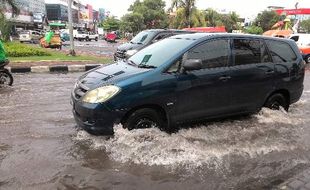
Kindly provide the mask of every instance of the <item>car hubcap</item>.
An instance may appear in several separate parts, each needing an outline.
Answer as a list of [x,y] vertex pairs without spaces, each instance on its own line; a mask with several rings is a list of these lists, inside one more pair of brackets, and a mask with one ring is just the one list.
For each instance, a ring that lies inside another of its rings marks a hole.
[[278,110],[280,107],[281,106],[279,102],[277,101],[276,101],[272,103],[271,108],[271,109],[276,110]]
[[157,125],[157,123],[152,120],[148,118],[143,118],[139,119],[136,123],[136,128],[147,128],[156,127]]

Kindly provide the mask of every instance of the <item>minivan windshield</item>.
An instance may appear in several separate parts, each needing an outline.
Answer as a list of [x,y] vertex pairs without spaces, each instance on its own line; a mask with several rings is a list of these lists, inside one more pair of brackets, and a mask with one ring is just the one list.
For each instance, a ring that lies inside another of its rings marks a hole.
[[[193,40],[185,39],[168,38],[151,45],[143,49],[135,54],[131,57],[129,59],[130,62],[135,64],[139,66],[143,66],[146,68],[154,68],[158,67],[163,64],[185,48],[192,43],[193,43]],[[144,66],[149,66],[147,67]]]
[[130,41],[130,42],[134,44],[145,44],[151,40],[155,34],[154,32],[148,31],[143,31],[139,33]]

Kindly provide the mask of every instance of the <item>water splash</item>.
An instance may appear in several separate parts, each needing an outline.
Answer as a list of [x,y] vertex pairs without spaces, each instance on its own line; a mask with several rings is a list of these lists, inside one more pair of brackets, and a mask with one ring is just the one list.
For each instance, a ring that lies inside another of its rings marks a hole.
[[[287,114],[281,111],[274,111],[264,110],[255,116],[260,122],[255,122],[255,118],[249,118],[244,121],[218,122],[211,124],[199,126],[195,128],[185,129],[170,135],[155,128],[134,130],[130,131],[123,129],[121,125],[115,126],[115,134],[113,138],[107,139],[103,137],[94,137],[83,131],[78,132],[75,140],[89,142],[91,148],[96,149],[105,150],[113,160],[124,163],[129,162],[153,166],[158,165],[173,168],[184,168],[193,169],[205,166],[218,168],[223,167],[225,160],[232,156],[238,156],[254,158],[258,156],[267,154],[276,151],[293,150],[295,146],[291,138],[294,138],[294,132],[289,128],[284,126],[275,128],[273,123],[283,122],[283,118],[287,118]],[[286,124],[293,123],[294,118],[288,118]]]

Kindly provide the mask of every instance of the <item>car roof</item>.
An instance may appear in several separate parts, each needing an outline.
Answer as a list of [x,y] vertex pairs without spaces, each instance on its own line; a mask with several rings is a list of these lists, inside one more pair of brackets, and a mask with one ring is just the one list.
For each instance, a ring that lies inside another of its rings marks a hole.
[[184,33],[194,33],[196,32],[183,30],[177,29],[148,29],[150,30],[146,30],[144,31],[151,32],[159,33],[164,32],[169,32]]
[[204,40],[213,38],[218,37],[226,38],[230,37],[241,38],[249,38],[258,39],[256,38],[268,40],[287,41],[285,42],[291,41],[291,40],[283,38],[279,38],[266,36],[257,35],[247,34],[243,34],[225,33],[193,33],[189,34],[184,34],[176,35],[169,38],[178,39],[182,39],[198,41],[202,41]]

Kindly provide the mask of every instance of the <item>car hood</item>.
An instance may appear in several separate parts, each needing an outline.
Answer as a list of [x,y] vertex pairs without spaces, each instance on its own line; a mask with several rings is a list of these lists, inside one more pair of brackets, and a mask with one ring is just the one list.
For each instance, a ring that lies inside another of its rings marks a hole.
[[100,67],[96,69],[90,71],[86,73],[79,78],[80,83],[81,83],[90,89],[93,89],[103,85],[110,84],[114,84],[120,81],[139,74],[149,71],[151,69],[138,68],[138,67],[127,64],[126,62],[121,61],[116,63]]
[[134,49],[140,50],[144,45],[142,44],[136,44],[128,42],[129,43],[125,43],[119,46],[117,49],[121,51],[126,51]]

